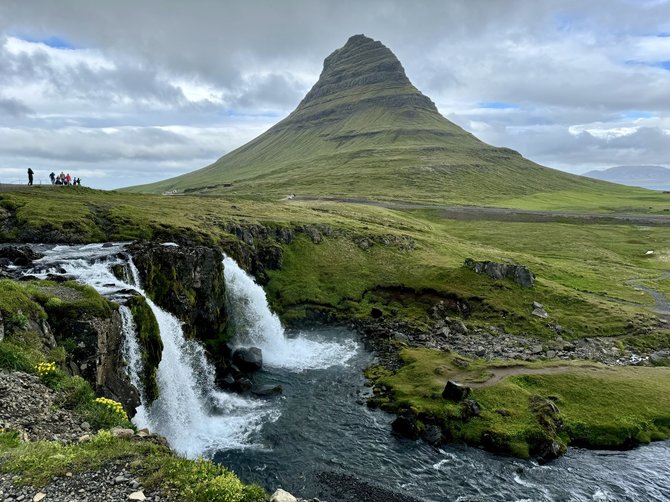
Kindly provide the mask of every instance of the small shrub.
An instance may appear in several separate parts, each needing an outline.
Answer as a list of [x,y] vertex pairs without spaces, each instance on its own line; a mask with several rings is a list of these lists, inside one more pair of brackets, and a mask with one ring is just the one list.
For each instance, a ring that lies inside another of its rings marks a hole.
[[15,431],[9,431],[4,429],[0,429],[0,452],[7,450],[7,449],[16,448],[20,443],[19,434]]
[[40,362],[33,368],[42,382],[47,386],[55,390],[59,388],[62,383],[67,377],[62,371],[56,368],[56,362]]
[[15,371],[32,372],[34,367],[34,362],[26,350],[18,344],[8,340],[0,341],[0,369]]
[[244,486],[243,491],[241,502],[257,502],[267,500],[267,494],[263,488],[255,484],[253,484]]
[[24,330],[28,327],[28,323],[29,319],[25,314],[23,314],[21,310],[18,310],[9,317],[8,322],[9,326],[12,331],[19,330]]
[[108,429],[117,426],[127,428],[132,428],[133,426],[129,420],[126,413],[121,409],[124,414],[119,413],[115,407],[114,408],[95,400],[84,401],[84,402],[76,407],[75,411],[95,429]]
[[234,473],[207,460],[190,461],[185,459],[172,458],[161,466],[161,477],[178,490],[185,501],[192,502],[254,502],[265,499],[266,495],[262,488],[256,485],[245,486]]
[[60,298],[54,296],[54,297],[49,298],[45,305],[47,309],[53,309],[57,308],[61,306],[63,302]]
[[124,410],[122,404],[114,400],[107,398],[103,397],[99,397],[94,400],[94,402],[104,406],[111,410],[112,412],[116,414],[122,419],[128,421],[128,415]]
[[79,376],[75,376],[64,379],[59,388],[60,393],[59,400],[59,404],[65,408],[70,409],[75,409],[86,406],[95,400],[95,394],[92,388],[88,382]]

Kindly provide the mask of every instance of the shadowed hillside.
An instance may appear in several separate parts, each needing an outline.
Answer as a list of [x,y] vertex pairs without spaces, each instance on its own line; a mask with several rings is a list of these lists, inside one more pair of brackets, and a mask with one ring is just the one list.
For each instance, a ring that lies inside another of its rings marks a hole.
[[476,204],[546,192],[625,192],[626,188],[609,185],[539,166],[509,148],[497,148],[486,144],[440,115],[434,103],[412,85],[395,55],[381,43],[361,35],[350,37],[345,45],[326,58],[320,78],[296,109],[286,118],[255,139],[203,169],[157,183],[129,188],[133,191],[160,192],[175,190],[179,193],[230,194],[269,197],[279,197],[289,194],[368,197],[372,198]]

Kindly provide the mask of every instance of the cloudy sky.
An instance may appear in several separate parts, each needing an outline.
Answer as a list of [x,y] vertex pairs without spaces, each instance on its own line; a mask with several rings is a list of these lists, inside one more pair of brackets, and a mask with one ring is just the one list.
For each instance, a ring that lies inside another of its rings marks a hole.
[[576,173],[623,164],[653,164],[670,166],[670,0],[437,0],[431,1],[379,0],[111,0],[0,0],[0,182],[25,182],[27,167],[34,169],[38,181],[47,182],[48,172],[62,170],[81,177],[86,186],[113,188],[158,180],[200,168],[259,134],[289,113],[318,78],[324,58],[354,34],[363,33],[384,43],[399,57],[413,83],[436,103],[442,114],[490,144],[514,148],[538,163]]

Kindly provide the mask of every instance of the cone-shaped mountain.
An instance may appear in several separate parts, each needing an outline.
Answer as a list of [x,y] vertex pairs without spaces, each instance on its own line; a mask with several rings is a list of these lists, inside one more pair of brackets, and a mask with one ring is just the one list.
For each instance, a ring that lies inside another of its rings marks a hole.
[[260,136],[202,169],[157,183],[130,188],[134,191],[159,192],[175,189],[178,193],[213,193],[275,197],[292,194],[410,200],[430,202],[487,203],[530,194],[563,190],[601,190],[608,185],[537,165],[509,148],[497,148],[486,144],[440,115],[434,103],[413,86],[396,56],[384,45],[363,35],[355,35],[325,59],[320,78],[292,113]]

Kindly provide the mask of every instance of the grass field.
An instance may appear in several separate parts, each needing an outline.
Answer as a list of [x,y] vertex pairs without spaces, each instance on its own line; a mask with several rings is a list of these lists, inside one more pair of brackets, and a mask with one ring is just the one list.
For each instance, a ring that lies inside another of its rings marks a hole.
[[[142,195],[84,189],[44,190],[32,189],[0,194],[0,227],[3,241],[38,239],[47,236],[73,242],[151,238],[223,246],[236,239],[226,231],[226,223],[291,229],[295,236],[290,244],[274,242],[282,248],[282,267],[266,273],[268,299],[284,320],[300,320],[316,309],[341,319],[368,319],[372,306],[381,308],[386,318],[402,320],[425,330],[433,325],[428,310],[443,298],[458,299],[471,305],[471,316],[464,321],[472,328],[495,325],[512,334],[526,334],[545,340],[557,336],[546,320],[531,316],[531,302],[543,302],[552,322],[562,325],[567,339],[600,336],[620,336],[620,341],[647,351],[670,347],[670,332],[658,326],[653,297],[634,288],[629,278],[663,292],[670,292],[670,279],[656,280],[669,268],[670,227],[577,221],[546,223],[454,220],[443,218],[437,210],[393,210],[380,207],[324,201],[273,201],[244,198]],[[482,407],[482,415],[462,424],[454,419],[461,411],[452,405],[433,398],[453,371],[448,353],[404,352],[407,363],[397,374],[383,374],[380,382],[394,390],[386,409],[398,410],[405,406],[442,419],[453,440],[481,444],[485,433],[498,441],[490,448],[522,456],[532,455],[539,437],[592,446],[623,446],[668,436],[668,404],[663,396],[670,395],[670,375],[665,368],[627,368],[588,370],[579,366],[559,373],[511,375],[488,387],[477,388],[472,393]],[[494,281],[463,267],[463,261],[468,258],[525,264],[537,275],[534,288],[525,289],[509,280]],[[532,396],[554,396],[566,428],[557,432],[538,428],[538,414]],[[484,378],[494,362],[470,361],[473,378]],[[324,229],[318,243],[298,228]],[[54,219],[53,214],[69,214],[68,220]],[[499,414],[498,409],[508,410],[512,415]]]

